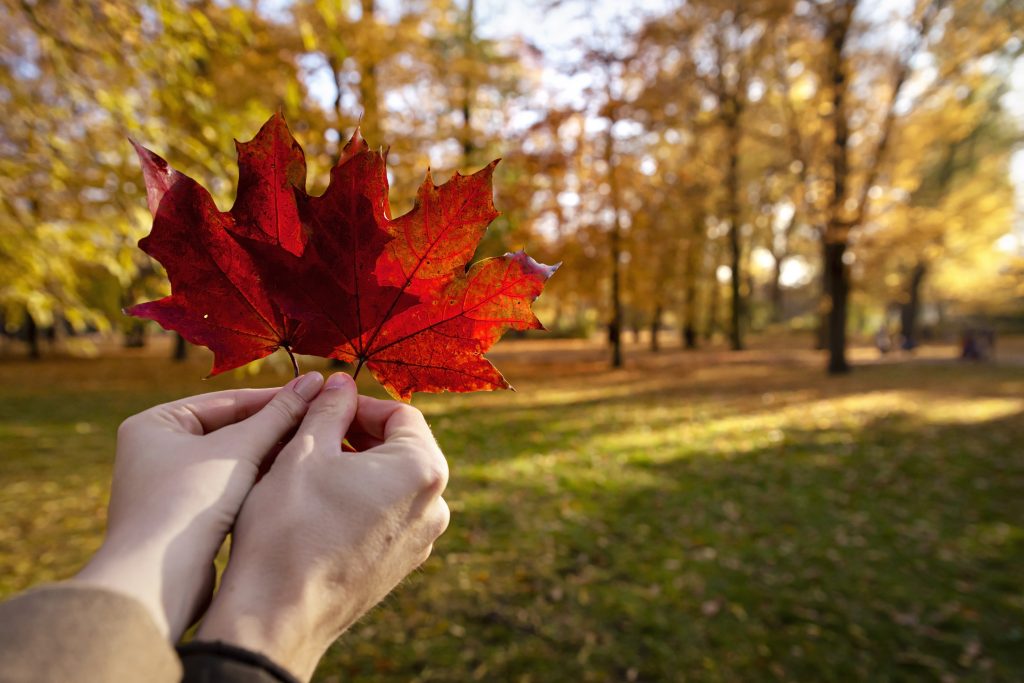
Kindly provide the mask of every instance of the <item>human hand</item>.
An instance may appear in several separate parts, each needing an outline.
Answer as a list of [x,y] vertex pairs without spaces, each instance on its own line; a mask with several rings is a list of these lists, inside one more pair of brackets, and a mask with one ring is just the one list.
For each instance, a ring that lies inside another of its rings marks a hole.
[[[220,588],[198,632],[197,640],[217,640],[259,652],[305,681],[310,678],[321,656],[335,639],[429,556],[434,541],[447,527],[450,512],[441,496],[447,482],[447,465],[421,413],[407,404],[359,396],[349,376],[335,373],[312,404],[295,437],[285,446],[268,474],[254,486],[239,515],[233,532],[231,556]],[[358,452],[343,452],[340,445],[345,436]]]
[[302,419],[310,402],[319,392],[324,378],[316,372],[301,376],[281,388],[223,391],[191,397],[154,407],[126,419],[119,428],[106,536],[100,550],[72,581],[106,588],[136,598],[148,609],[159,629],[175,641],[207,604],[213,587],[213,560],[257,476],[261,462]]

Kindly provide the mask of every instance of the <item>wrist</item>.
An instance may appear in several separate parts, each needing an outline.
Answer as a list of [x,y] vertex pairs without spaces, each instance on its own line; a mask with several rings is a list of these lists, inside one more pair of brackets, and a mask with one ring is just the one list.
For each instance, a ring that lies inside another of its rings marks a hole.
[[205,596],[208,600],[215,576],[211,558],[203,564],[189,552],[170,552],[173,544],[153,536],[133,542],[125,542],[109,536],[93,557],[71,580],[76,583],[103,588],[122,594],[134,599],[145,607],[159,631],[172,642],[176,641],[194,620]]
[[286,670],[301,681],[309,681],[319,661],[329,644],[303,633],[295,621],[281,614],[274,614],[256,609],[243,610],[229,609],[220,609],[216,600],[196,633],[195,641],[224,643],[261,655]]
[[131,598],[142,605],[151,618],[158,631],[165,637],[172,641],[172,627],[159,593],[159,573],[153,570],[154,562],[138,551],[127,554],[119,554],[111,552],[105,543],[81,570],[68,581],[75,584],[108,590]]
[[[262,655],[303,681],[310,680],[320,659],[340,632],[325,629],[320,618],[322,606],[307,600],[306,596],[292,595],[285,600],[277,599],[272,590],[256,595],[248,595],[234,589],[230,576],[226,576],[215,599],[197,631],[196,640],[206,642],[215,641],[232,645]],[[243,582],[239,585],[267,585],[257,582],[252,584]]]

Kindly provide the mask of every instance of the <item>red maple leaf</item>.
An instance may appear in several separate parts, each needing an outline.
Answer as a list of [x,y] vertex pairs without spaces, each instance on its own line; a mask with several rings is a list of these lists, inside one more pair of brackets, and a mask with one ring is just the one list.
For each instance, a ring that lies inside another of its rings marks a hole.
[[483,355],[508,329],[542,328],[530,306],[556,268],[540,265],[521,252],[482,261],[465,270],[489,223],[497,216],[492,199],[493,163],[471,176],[457,175],[439,187],[427,175],[412,211],[394,220],[390,215],[385,157],[371,150],[357,131],[343,151],[324,194],[316,198],[305,194],[305,167],[301,150],[278,114],[267,123],[252,142],[239,145],[239,195],[230,213],[220,213],[200,185],[169,168],[163,160],[139,146],[155,228],[139,245],[166,266],[172,286],[171,297],[134,307],[128,312],[152,319],[215,352],[213,375],[285,347],[291,352],[334,357],[366,366],[393,396],[407,400],[414,391],[468,391],[510,386]]
[[177,331],[190,342],[210,348],[214,353],[214,363],[210,376],[238,367],[287,346],[302,323],[286,317],[261,279],[252,255],[238,240],[247,236],[294,254],[303,252],[303,239],[292,188],[305,183],[305,162],[280,116],[274,116],[250,143],[239,143],[239,177],[238,200],[230,212],[219,212],[210,194],[195,181],[170,167],[164,159],[134,142],[143,170],[149,207],[155,219],[150,235],[140,240],[139,247],[165,266],[173,293],[161,300],[139,304],[125,311],[131,315],[153,319],[167,329]]

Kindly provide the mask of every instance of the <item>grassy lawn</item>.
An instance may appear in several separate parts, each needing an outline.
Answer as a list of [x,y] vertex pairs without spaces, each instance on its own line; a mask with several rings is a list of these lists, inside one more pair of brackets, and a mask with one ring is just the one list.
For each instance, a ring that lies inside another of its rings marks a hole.
[[[452,525],[426,566],[330,650],[317,675],[321,681],[1018,681],[1024,679],[1024,366],[921,361],[868,365],[843,378],[825,380],[814,353],[766,348],[742,353],[634,352],[626,370],[607,371],[600,350],[574,342],[503,342],[494,358],[520,391],[486,395],[417,397],[450,461]],[[287,379],[270,367],[253,376],[200,381],[208,362],[200,356],[183,367],[142,353],[98,360],[0,361],[0,596],[72,573],[100,542],[115,426],[127,414],[182,395],[237,385],[269,385]]]

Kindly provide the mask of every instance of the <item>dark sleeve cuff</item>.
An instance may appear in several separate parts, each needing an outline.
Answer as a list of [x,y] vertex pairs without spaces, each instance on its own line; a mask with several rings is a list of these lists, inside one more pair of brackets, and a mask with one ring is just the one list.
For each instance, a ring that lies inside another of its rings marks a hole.
[[261,654],[219,641],[194,641],[178,646],[177,650],[184,670],[183,683],[301,683],[293,675]]

